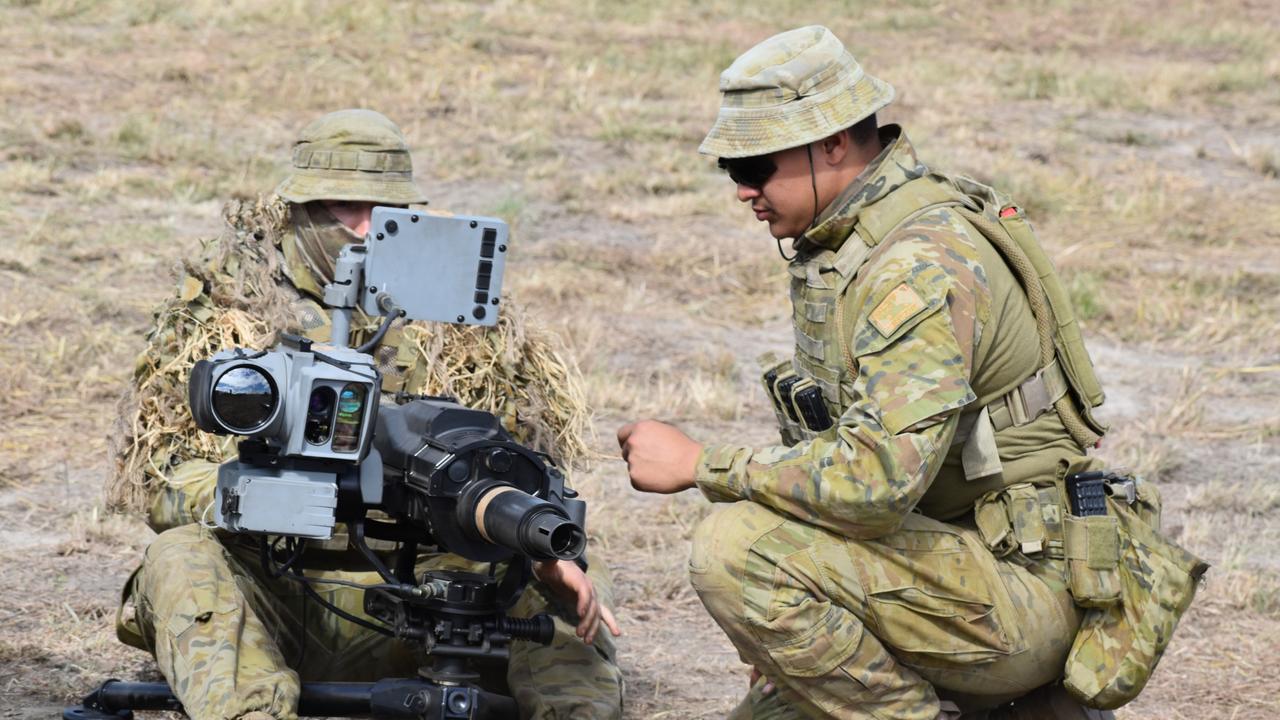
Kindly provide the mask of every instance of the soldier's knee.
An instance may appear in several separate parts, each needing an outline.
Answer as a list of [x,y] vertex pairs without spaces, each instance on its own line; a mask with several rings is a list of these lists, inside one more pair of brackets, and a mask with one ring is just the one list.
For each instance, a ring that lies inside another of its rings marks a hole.
[[224,549],[210,531],[198,525],[191,524],[167,530],[158,535],[147,548],[134,586],[144,603],[150,603],[159,594],[186,583],[175,582],[181,578],[208,580],[230,576]]
[[731,575],[735,551],[744,545],[731,536],[741,524],[741,517],[747,514],[750,503],[735,503],[728,505],[716,506],[711,513],[696,525],[691,540],[689,570],[694,587],[701,592],[702,588],[724,580],[726,575]]
[[181,567],[192,554],[222,554],[221,545],[208,530],[196,524],[189,524],[167,530],[159,534],[146,549],[144,557],[144,565],[150,569],[176,563]]
[[739,502],[718,507],[696,526],[692,539],[689,566],[691,583],[711,614],[723,621],[725,613],[736,614],[732,609],[738,605],[745,585],[750,584],[746,566],[752,548],[760,538],[785,522],[784,518],[765,506],[750,502]]

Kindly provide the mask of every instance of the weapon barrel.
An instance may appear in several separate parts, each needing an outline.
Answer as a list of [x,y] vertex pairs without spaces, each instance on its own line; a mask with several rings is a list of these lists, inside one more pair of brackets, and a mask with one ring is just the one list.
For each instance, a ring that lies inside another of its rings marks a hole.
[[586,539],[583,529],[569,518],[560,507],[507,485],[497,485],[486,491],[475,504],[472,517],[476,530],[487,540],[533,559],[573,560],[580,556],[585,547]]

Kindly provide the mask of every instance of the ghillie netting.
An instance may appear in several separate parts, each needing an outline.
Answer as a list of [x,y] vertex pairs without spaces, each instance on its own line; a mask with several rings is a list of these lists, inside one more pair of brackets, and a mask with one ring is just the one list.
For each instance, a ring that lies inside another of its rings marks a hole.
[[[198,458],[219,462],[234,456],[236,438],[205,433],[195,427],[186,402],[188,374],[196,361],[231,347],[264,348],[273,346],[278,330],[298,327],[307,315],[316,316],[320,307],[306,298],[287,280],[280,243],[292,240],[288,204],[274,196],[250,202],[233,201],[223,209],[227,226],[218,237],[204,242],[200,256],[183,261],[178,293],[157,310],[146,348],[135,364],[132,383],[119,404],[120,416],[111,439],[114,471],[105,488],[107,504],[114,509],[145,512],[178,464]],[[498,326],[491,328],[420,322],[404,325],[389,335],[382,350],[394,342],[400,352],[377,353],[382,366],[384,356],[395,360],[407,393],[452,396],[462,404],[496,414],[517,440],[552,457],[562,467],[569,468],[587,453],[583,436],[589,419],[578,371],[558,351],[555,337],[531,325],[516,303],[506,302]],[[358,344],[376,328],[378,318],[352,318],[352,345]]]

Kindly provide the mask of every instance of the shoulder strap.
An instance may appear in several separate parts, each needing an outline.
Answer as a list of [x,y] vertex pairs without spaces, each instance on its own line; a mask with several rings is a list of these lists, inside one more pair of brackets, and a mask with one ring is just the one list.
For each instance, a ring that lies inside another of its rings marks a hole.
[[[1040,345],[1040,370],[1028,382],[1034,381],[1051,368],[1059,365],[1059,340],[1074,337],[1073,350],[1078,346],[1079,355],[1063,352],[1062,363],[1066,372],[1066,382],[1080,397],[1075,400],[1064,390],[1051,403],[1074,440],[1082,447],[1093,447],[1101,438],[1105,428],[1092,421],[1087,411],[1101,402],[1101,389],[1084,348],[1069,302],[1065,302],[1066,315],[1056,313],[1059,303],[1051,303],[1046,287],[1056,288],[1065,297],[1053,268],[1037,243],[1019,238],[1002,222],[967,208],[959,208],[961,215],[993,245],[1019,280],[1031,307],[1036,322]],[[1008,217],[1020,216],[1020,212],[1012,205],[997,210],[1004,217],[1007,208],[1013,210]],[[1031,255],[1039,256],[1043,263],[1033,262]],[[1025,411],[1039,413],[1029,406]],[[1023,402],[1021,394],[1014,400]]]
[[[1016,207],[989,187],[962,177],[953,178],[933,173],[909,182],[861,212],[855,230],[869,249],[875,247],[900,227],[940,207],[952,207],[998,251],[1022,286],[1036,320],[1040,349],[1039,371],[1007,396],[998,399],[989,407],[1007,406],[1008,424],[1023,424],[1049,408],[1056,410],[1074,439],[1083,447],[1093,446],[1106,428],[1093,421],[1088,410],[1102,403],[1101,388],[1084,347],[1068,300],[1054,269]],[[857,373],[850,349],[852,328],[845,323],[843,297],[851,278],[841,285],[836,305],[836,322],[839,329],[845,363],[852,375]],[[1069,397],[1068,385],[1079,398]]]

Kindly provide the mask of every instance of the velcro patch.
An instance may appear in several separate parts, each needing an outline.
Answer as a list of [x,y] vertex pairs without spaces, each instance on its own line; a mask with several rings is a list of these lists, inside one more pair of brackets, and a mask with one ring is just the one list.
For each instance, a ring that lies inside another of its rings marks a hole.
[[908,320],[927,307],[926,303],[911,286],[904,282],[900,284],[889,293],[872,312],[869,317],[871,323],[886,338],[890,336]]

